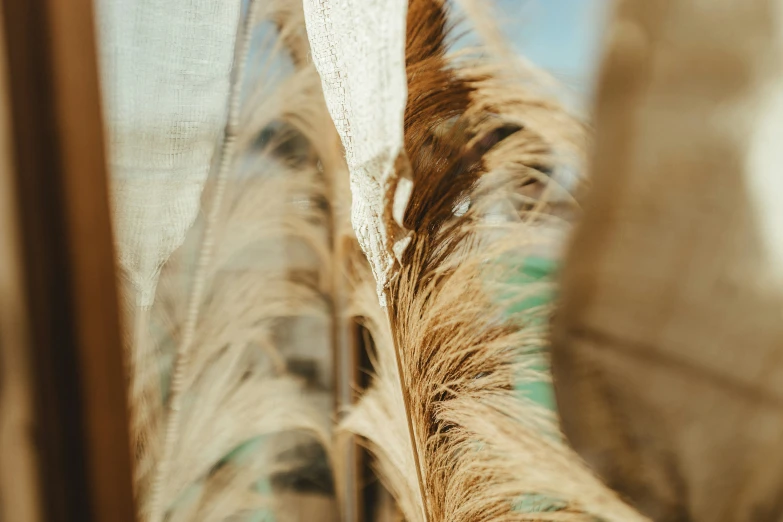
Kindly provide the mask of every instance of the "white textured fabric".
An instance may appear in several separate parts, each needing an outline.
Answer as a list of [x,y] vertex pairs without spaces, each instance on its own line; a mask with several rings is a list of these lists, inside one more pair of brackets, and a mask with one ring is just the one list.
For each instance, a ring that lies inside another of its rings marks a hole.
[[161,266],[172,252],[181,244],[199,209],[201,192],[225,123],[231,71],[241,0],[97,0],[103,87],[106,102],[116,236],[121,266],[135,288],[139,305],[148,306],[152,303]]
[[388,185],[395,174],[394,165],[403,143],[403,121],[407,92],[405,65],[405,40],[407,0],[304,0],[305,19],[314,63],[320,75],[328,108],[344,145],[351,178],[352,206],[351,219],[359,242],[369,260],[378,285],[379,299],[384,303],[383,292],[393,260],[383,223],[384,208],[394,202],[384,201]]

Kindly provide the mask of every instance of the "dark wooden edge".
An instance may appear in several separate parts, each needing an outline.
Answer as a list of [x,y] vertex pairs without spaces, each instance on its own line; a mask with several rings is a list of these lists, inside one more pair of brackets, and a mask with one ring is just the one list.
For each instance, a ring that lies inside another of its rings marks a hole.
[[[335,235],[332,239],[334,267],[338,267],[333,273],[332,298],[332,330],[334,394],[334,418],[340,420],[354,403],[357,397],[358,361],[358,323],[348,315],[349,298],[346,290],[349,284],[343,269],[346,265],[354,240],[346,236]],[[354,436],[341,436],[336,441],[336,454],[340,456],[333,465],[336,478],[338,502],[342,522],[362,522],[361,486],[359,482],[361,471],[360,454],[361,450]],[[334,220],[329,227],[332,231],[338,230]],[[335,133],[332,139],[339,140]]]
[[45,520],[57,522],[134,522],[126,390],[105,162],[92,0],[2,0],[9,70],[14,178],[17,194],[22,256],[26,272],[24,287],[27,298],[35,405],[36,440],[38,445]]
[[[26,294],[23,290],[24,270],[20,249],[20,232],[17,221],[18,216],[15,186],[12,180],[10,114],[10,104],[7,97],[8,75],[4,43],[5,38],[0,36],[0,464],[0,520],[32,522],[41,522],[38,456],[32,435],[35,422],[33,411],[33,390],[31,382],[27,320]],[[0,10],[0,35],[4,32]]]

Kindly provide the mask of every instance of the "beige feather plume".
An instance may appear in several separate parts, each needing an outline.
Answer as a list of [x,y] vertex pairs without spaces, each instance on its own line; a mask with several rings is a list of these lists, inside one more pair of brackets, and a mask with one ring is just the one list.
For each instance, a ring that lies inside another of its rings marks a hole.
[[[408,15],[407,44],[408,99],[405,123],[405,150],[414,188],[402,223],[412,240],[398,260],[387,295],[388,318],[373,299],[368,269],[355,270],[354,314],[364,317],[378,351],[375,381],[341,427],[365,438],[376,459],[378,473],[410,522],[533,520],[644,520],[597,480],[561,440],[554,417],[518,394],[514,386],[521,381],[541,379],[538,349],[548,337],[545,323],[508,312],[509,306],[540,290],[533,287],[509,287],[504,259],[517,259],[536,249],[551,249],[561,223],[556,206],[573,207],[572,198],[555,181],[560,167],[579,165],[584,138],[581,126],[550,102],[534,95],[512,75],[500,74],[496,64],[478,66],[468,60],[446,57],[447,20],[444,3],[438,0],[410,0]],[[545,508],[533,513],[524,503],[540,496],[550,497]]]
[[240,33],[223,149],[202,197],[202,213],[182,246],[164,266],[154,306],[149,314],[139,317],[131,346],[133,430],[136,452],[136,491],[144,521],[237,520],[263,510],[274,512],[277,520],[285,520],[286,507],[270,491],[260,491],[257,485],[295,466],[288,456],[303,444],[316,444],[331,454],[330,414],[308,394],[301,379],[288,372],[278,333],[280,323],[291,318],[311,318],[327,325],[332,311],[329,294],[332,283],[329,207],[324,205],[328,185],[324,177],[339,165],[340,152],[323,100],[316,71],[304,61],[307,46],[300,5],[290,0],[260,1],[250,1]]

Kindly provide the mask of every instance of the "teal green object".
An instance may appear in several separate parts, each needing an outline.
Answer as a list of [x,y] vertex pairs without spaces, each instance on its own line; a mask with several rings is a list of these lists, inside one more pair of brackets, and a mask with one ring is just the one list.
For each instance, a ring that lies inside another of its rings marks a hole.
[[[555,261],[542,257],[532,256],[524,259],[510,283],[515,286],[539,282],[552,282],[553,278],[552,276],[556,273],[557,265]],[[509,311],[514,314],[523,312],[530,309],[540,307],[552,301],[554,297],[554,293],[550,290],[546,290],[533,295],[519,302],[514,304]]]
[[[525,257],[513,277],[509,282],[511,286],[529,285],[539,283],[552,283],[558,266],[556,262],[550,259],[535,256]],[[550,284],[542,284],[539,292],[531,295],[518,302],[512,304],[509,310],[509,314],[516,315],[521,314],[525,321],[535,324],[540,324],[548,319],[536,313],[538,309],[552,302],[555,297],[555,293]],[[522,395],[552,411],[556,411],[556,406],[553,388],[549,382],[541,381],[533,382],[518,383],[517,389]],[[536,369],[542,372],[549,372],[548,364],[542,362]],[[547,348],[543,346],[530,348],[534,352],[543,353]]]
[[[243,443],[237,447],[222,459],[223,462],[234,461],[240,461],[247,458],[258,450],[266,442],[264,437],[257,437]],[[247,515],[244,522],[275,522],[275,517],[272,509],[263,509]],[[256,491],[271,498],[272,494],[272,489],[271,484],[268,479],[263,479],[256,482],[255,487]]]
[[533,494],[528,494],[519,498],[514,508],[522,512],[531,513],[551,512],[554,511],[560,511],[568,507],[566,503],[560,500],[555,500],[543,495]]
[[[556,262],[546,257],[530,256],[520,260],[513,260],[514,274],[508,282],[510,287],[526,286],[539,290],[508,306],[509,316],[516,316],[526,323],[536,326],[545,326],[548,317],[540,312],[543,307],[551,303],[556,296],[552,283],[558,267]],[[531,493],[514,500],[514,509],[527,513],[540,513],[564,510],[568,506],[562,500],[539,494]],[[552,411],[556,411],[556,406],[553,387],[549,381],[528,381],[517,383],[516,390],[523,396]],[[533,346],[524,348],[526,354],[542,354],[542,362],[534,368],[544,374],[550,372],[545,356],[547,346]]]

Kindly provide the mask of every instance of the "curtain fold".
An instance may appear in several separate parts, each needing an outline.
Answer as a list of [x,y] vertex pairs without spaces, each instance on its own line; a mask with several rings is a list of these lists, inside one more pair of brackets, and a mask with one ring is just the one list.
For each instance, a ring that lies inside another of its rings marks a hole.
[[[383,293],[394,256],[388,245],[395,239],[384,223],[384,211],[394,205],[394,188],[397,184],[395,163],[402,150],[403,136],[403,118],[407,94],[407,83],[405,67],[405,39],[407,4],[406,0],[304,0],[305,19],[314,63],[320,75],[327,105],[343,143],[349,168],[352,199],[351,220],[359,242],[370,262],[378,287],[379,298],[383,304]],[[398,197],[397,207],[404,208],[406,197]],[[404,179],[401,194],[411,185]]]

